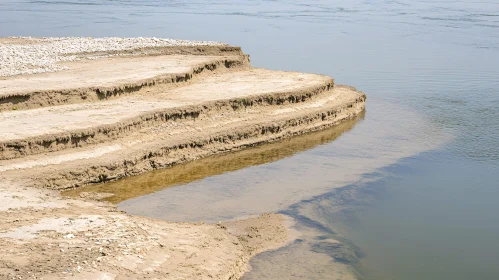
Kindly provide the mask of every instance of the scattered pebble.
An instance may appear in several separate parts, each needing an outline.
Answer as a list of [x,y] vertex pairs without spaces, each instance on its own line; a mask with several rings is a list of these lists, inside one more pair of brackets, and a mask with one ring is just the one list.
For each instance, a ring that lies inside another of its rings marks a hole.
[[63,237],[66,239],[72,239],[76,237],[72,234],[68,234]]
[[[209,41],[198,41],[178,40],[162,38],[119,38],[115,37],[101,38],[71,37],[45,37],[41,38],[21,37],[11,37],[18,39],[30,40],[30,44],[4,44],[0,43],[0,76],[11,76],[25,74],[32,74],[61,71],[67,68],[58,63],[78,60],[86,58],[76,54],[100,52],[122,51],[138,49],[148,47],[185,46],[216,45],[227,45],[222,43]],[[111,56],[111,54],[107,54],[104,56]]]

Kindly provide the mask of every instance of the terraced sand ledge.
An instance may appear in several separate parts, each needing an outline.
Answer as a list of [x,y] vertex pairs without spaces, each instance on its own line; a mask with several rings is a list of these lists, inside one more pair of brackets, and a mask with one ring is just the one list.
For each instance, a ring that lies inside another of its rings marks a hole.
[[275,71],[251,68],[249,57],[238,48],[215,42],[196,42],[151,38],[126,39],[118,38],[2,38],[0,42],[0,57],[11,57],[10,62],[3,62],[0,83],[0,250],[0,276],[15,279],[35,276],[51,279],[239,279],[244,272],[249,258],[259,252],[281,246],[288,241],[287,217],[271,214],[240,221],[215,225],[179,223],[153,220],[117,212],[115,207],[104,202],[63,197],[56,191],[130,176],[215,154],[228,152],[334,126],[340,122],[354,117],[365,108],[365,95],[354,88],[334,85],[333,79],[322,75]]

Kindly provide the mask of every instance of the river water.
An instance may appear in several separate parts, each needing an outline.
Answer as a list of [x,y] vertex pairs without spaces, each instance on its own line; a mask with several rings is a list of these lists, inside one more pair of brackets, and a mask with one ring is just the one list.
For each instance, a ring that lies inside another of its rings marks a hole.
[[0,36],[148,36],[221,41],[240,46],[251,55],[252,64],[257,67],[318,73],[334,76],[336,83],[353,85],[368,95],[366,114],[339,127],[226,156],[221,156],[100,186],[101,189],[119,189],[120,196],[113,198],[120,208],[131,213],[178,221],[208,221],[230,220],[264,212],[280,212],[294,217],[299,238],[289,246],[259,255],[251,262],[252,270],[245,275],[246,279],[416,279],[499,279],[499,1],[424,1],[420,0],[378,1],[341,0],[241,1],[79,0],[44,1],[4,0],[0,2]]

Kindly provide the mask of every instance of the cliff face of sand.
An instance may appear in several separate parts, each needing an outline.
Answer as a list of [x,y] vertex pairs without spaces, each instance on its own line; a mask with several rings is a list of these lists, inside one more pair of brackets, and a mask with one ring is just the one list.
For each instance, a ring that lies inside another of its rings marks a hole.
[[238,48],[215,42],[197,42],[150,38],[123,39],[117,38],[2,38],[0,42],[0,56],[4,57],[0,73],[0,225],[0,275],[13,278],[35,276],[47,279],[73,277],[84,279],[139,279],[143,278],[196,279],[238,279],[244,272],[249,258],[258,252],[283,245],[288,239],[284,216],[266,215],[237,222],[216,225],[172,223],[131,216],[117,211],[112,205],[91,200],[63,198],[57,191],[134,175],[215,154],[233,151],[329,127],[356,116],[365,108],[365,95],[354,88],[334,85],[334,79],[320,75],[266,70],[252,68],[248,57]]

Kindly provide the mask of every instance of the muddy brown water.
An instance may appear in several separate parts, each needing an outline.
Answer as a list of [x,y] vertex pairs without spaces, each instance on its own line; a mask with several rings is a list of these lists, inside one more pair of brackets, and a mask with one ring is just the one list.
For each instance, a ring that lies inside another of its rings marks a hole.
[[[337,264],[346,264],[356,277],[367,279],[498,279],[499,193],[498,189],[499,153],[499,2],[463,0],[455,1],[323,1],[178,1],[88,1],[65,0],[59,1],[7,0],[0,3],[0,36],[149,36],[222,41],[241,46],[251,57],[254,66],[326,74],[335,78],[337,83],[354,85],[368,95],[365,117],[339,136],[307,146],[290,146],[290,151],[272,158],[273,151],[287,145],[277,143],[262,152],[242,154],[240,164],[236,155],[218,158],[212,169],[203,164],[150,174],[123,181],[147,189],[148,194],[134,190],[128,195],[114,197],[120,208],[131,213],[172,220],[213,222],[265,212],[282,212],[295,218],[302,237],[288,247],[258,255],[251,263],[253,270],[245,275],[249,279],[336,279]],[[268,160],[252,160],[260,155]]]

